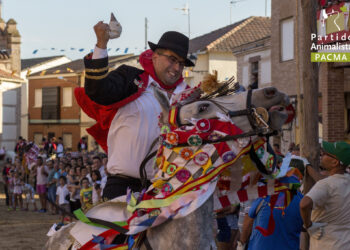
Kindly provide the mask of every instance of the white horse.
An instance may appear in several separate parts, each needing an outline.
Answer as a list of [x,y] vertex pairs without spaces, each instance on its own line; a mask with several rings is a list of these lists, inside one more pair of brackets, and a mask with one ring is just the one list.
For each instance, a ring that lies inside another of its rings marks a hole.
[[[249,139],[244,141],[234,140],[227,142],[238,147],[245,148],[258,140],[258,136],[253,135],[252,131],[259,130],[259,133],[268,133],[274,130],[279,130],[286,120],[288,116],[285,106],[289,105],[289,100],[287,95],[280,92],[274,87],[254,90],[250,92],[244,92],[210,98],[204,98],[189,102],[184,101],[178,103],[178,116],[175,120],[182,125],[189,125],[193,119],[227,119],[240,128]],[[147,237],[147,246],[153,249],[215,249],[215,245],[213,231],[213,190],[210,186],[207,193],[201,194],[201,198],[195,209],[191,208],[192,204],[188,205],[190,213],[184,217],[177,215],[161,224],[154,227],[148,228],[146,233]],[[73,246],[77,248],[87,242],[82,232],[89,226],[81,222],[77,222],[70,231],[70,237],[66,235],[68,230],[62,231],[58,231],[47,243],[45,249],[68,249]],[[131,213],[126,210],[127,204],[120,202],[110,201],[97,206],[87,212],[85,216],[110,221],[120,221],[122,216],[130,217]],[[240,187],[241,181],[241,162],[236,161],[230,166],[231,172],[231,185],[236,191]],[[162,118],[164,123],[168,121],[170,106],[167,99],[160,91],[156,91],[156,96],[163,110]],[[104,232],[95,228],[90,233],[98,234]],[[255,107],[260,107],[259,116],[257,113]],[[144,243],[141,248],[147,249]],[[117,216],[114,211],[119,211]],[[61,240],[69,238],[73,240]],[[238,113],[234,111],[243,111]],[[260,112],[264,110],[268,112]]]

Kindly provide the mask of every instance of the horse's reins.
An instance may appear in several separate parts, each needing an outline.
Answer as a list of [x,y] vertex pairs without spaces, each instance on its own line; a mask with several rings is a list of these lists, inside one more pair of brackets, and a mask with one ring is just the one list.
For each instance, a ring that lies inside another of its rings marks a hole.
[[[118,225],[108,221],[100,219],[89,217],[85,217],[93,223],[99,224],[117,231],[123,234],[127,233],[128,231],[128,230]],[[46,200],[58,210],[62,212],[63,214],[67,215],[72,218],[79,220],[76,215],[62,208],[55,203],[48,199],[47,195],[46,198]]]

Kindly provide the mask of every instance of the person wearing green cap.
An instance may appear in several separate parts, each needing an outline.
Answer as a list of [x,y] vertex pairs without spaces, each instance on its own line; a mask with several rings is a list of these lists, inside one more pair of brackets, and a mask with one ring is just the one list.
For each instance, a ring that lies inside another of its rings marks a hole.
[[[346,169],[350,164],[350,144],[341,141],[334,143],[323,141],[321,155],[321,165],[327,172],[329,176],[318,181],[300,202],[300,207],[301,215],[303,219],[304,225],[310,235],[310,250],[323,249],[341,250],[346,249],[350,249],[350,175],[346,173]],[[311,173],[311,166],[307,166],[307,171]]]

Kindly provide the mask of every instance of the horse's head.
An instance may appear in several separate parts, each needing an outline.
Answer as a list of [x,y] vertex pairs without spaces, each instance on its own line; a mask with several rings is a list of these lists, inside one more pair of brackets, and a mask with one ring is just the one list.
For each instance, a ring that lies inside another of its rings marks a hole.
[[[257,110],[260,114],[259,116],[264,119],[269,127],[273,130],[280,130],[282,126],[288,118],[286,107],[290,104],[289,99],[287,95],[279,91],[274,87],[267,87],[267,88],[252,90],[251,95],[247,103],[248,91],[233,94],[224,96],[216,97],[210,99],[200,98],[194,101],[178,103],[178,110],[177,119],[178,125],[187,125],[191,119],[204,119],[218,118],[225,116],[229,116],[234,123],[245,132],[250,131],[253,124],[249,116],[253,117],[254,122],[260,123],[259,122],[254,115],[244,113],[244,111],[248,111],[251,105],[252,110]],[[170,106],[165,96],[160,91],[156,91],[156,95],[161,105],[163,112],[163,122],[167,123]],[[237,111],[243,111],[242,113],[236,112]]]
[[[235,180],[228,185],[235,192],[241,188],[241,177],[247,177],[248,183],[255,185],[261,178],[272,178],[280,173],[276,165],[275,154],[266,138],[260,137],[263,133],[268,138],[275,130],[279,130],[288,119],[289,99],[287,95],[272,87],[236,93],[236,86],[224,83],[218,89],[208,93],[203,93],[201,88],[190,89],[180,94],[178,98],[174,97],[176,104],[170,105],[165,95],[157,89],[155,95],[163,110],[160,122],[163,123],[160,139],[161,143],[156,160],[159,171],[155,177],[153,186],[158,190],[174,190],[179,188],[178,180],[182,183],[195,183],[197,179],[210,180],[224,171],[223,178]],[[169,195],[166,191],[159,196]]]

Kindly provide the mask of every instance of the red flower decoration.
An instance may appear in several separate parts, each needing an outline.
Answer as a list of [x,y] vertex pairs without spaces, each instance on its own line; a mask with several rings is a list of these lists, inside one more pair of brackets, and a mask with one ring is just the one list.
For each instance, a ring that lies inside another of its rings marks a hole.
[[196,126],[197,130],[202,131],[200,132],[205,132],[209,131],[210,127],[210,123],[209,120],[205,119],[199,119],[201,120],[197,121]]

